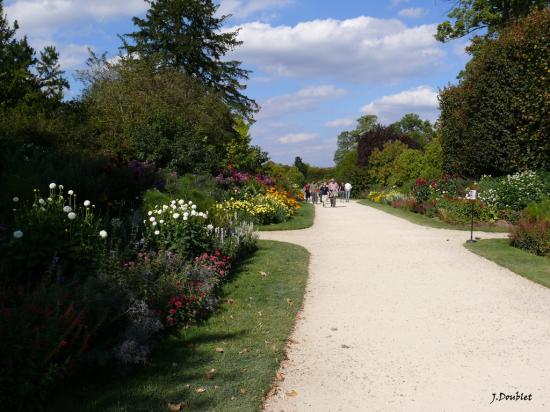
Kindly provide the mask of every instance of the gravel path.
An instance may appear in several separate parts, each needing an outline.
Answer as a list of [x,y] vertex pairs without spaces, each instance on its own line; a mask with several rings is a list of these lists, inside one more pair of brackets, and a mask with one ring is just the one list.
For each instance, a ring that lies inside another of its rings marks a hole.
[[[311,253],[310,274],[303,311],[297,323],[286,361],[281,370],[285,377],[278,390],[266,403],[265,411],[428,411],[550,411],[550,291],[466,250],[462,245],[470,233],[422,227],[377,210],[351,202],[334,209],[317,207],[315,225],[305,231],[263,232],[260,238],[291,242],[305,246]],[[491,404],[493,393],[517,394],[532,394],[531,401],[497,400]],[[500,234],[476,233],[483,238],[504,236]]]

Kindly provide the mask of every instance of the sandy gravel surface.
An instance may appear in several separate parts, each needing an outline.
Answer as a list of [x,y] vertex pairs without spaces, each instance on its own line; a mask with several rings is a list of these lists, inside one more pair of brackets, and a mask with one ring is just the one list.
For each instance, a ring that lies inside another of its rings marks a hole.
[[[263,232],[261,238],[291,242],[305,246],[311,253],[310,275],[303,312],[297,323],[288,355],[281,371],[286,375],[276,394],[266,402],[265,411],[461,411],[550,411],[550,291],[466,250],[462,245],[470,233],[422,227],[385,213],[356,203],[342,204],[336,209],[317,207],[314,227],[301,231]],[[517,390],[532,395],[532,401],[492,401],[494,393],[515,394]],[[502,237],[502,234],[477,233],[481,238]]]

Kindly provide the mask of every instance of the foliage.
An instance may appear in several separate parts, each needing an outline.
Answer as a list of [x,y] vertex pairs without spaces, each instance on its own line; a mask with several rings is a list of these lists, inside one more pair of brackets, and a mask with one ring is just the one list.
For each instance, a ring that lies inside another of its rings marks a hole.
[[370,181],[367,168],[357,164],[357,150],[351,150],[345,154],[341,161],[337,164],[335,172],[335,178],[341,182],[349,182],[352,186],[353,193],[358,194],[362,193],[367,190]]
[[358,144],[358,165],[363,166],[369,165],[370,157],[375,149],[383,150],[384,144],[398,141],[413,149],[421,149],[421,145],[408,136],[397,133],[393,128],[380,125],[376,125],[373,129],[361,135]]
[[227,144],[226,149],[227,153],[225,163],[239,170],[252,173],[258,173],[260,170],[263,164],[269,160],[268,154],[262,151],[259,146],[251,146],[251,137],[249,133],[250,125],[243,119],[237,116],[235,119],[234,129],[237,133],[237,137]]
[[339,134],[337,138],[337,149],[334,155],[334,161],[336,164],[340,163],[349,152],[356,150],[358,141],[362,134],[372,130],[377,121],[377,116],[373,115],[365,115],[357,119],[357,125],[355,129],[351,131],[344,131]]
[[527,18],[504,29],[496,39],[487,40],[477,51],[467,66],[458,85],[446,87],[440,94],[441,117],[440,122],[444,163],[446,171],[469,176],[488,174],[498,176],[527,169],[550,169],[550,105],[546,90],[550,90],[550,79],[547,74],[550,57],[550,8],[539,11],[534,11]]
[[536,202],[550,195],[549,188],[546,188],[542,179],[541,175],[531,171],[527,171],[497,178],[493,178],[489,176],[483,176],[479,183],[479,197],[486,203],[499,210],[505,210],[520,211],[532,202]]
[[383,186],[387,186],[391,177],[395,170],[395,164],[397,160],[406,148],[407,146],[398,140],[396,141],[391,141],[385,142],[382,149],[375,148],[369,158],[369,162],[368,173],[373,184]]
[[181,174],[186,173],[214,172],[219,170],[227,156],[227,145],[233,142],[242,143],[242,139],[234,129],[234,117],[220,97],[191,77],[171,68],[159,69],[145,62],[122,59],[116,63],[110,63],[103,57],[91,56],[89,63],[89,70],[81,73],[81,77],[86,81],[87,87],[84,92],[84,101],[91,113],[92,120],[98,127],[97,143],[102,151],[110,155],[121,155],[128,158],[152,162],[159,167],[168,168]]
[[517,222],[515,226],[512,229],[510,238],[511,245],[528,251],[534,254],[542,256],[550,256],[550,220],[545,219],[539,220],[534,220],[524,219]]
[[437,30],[436,39],[443,42],[462,37],[478,30],[486,29],[488,38],[492,36],[506,25],[528,15],[531,10],[537,8],[548,7],[548,0],[516,0],[510,1],[488,0],[458,0],[447,16],[454,21],[446,21],[438,25]]
[[399,121],[392,123],[389,127],[395,130],[396,133],[402,134],[408,136],[423,146],[431,142],[435,135],[435,131],[430,121],[421,119],[419,115],[412,113],[404,115]]
[[523,213],[526,218],[532,220],[550,220],[550,197],[545,199],[539,202],[535,202],[531,203],[524,209]]
[[217,11],[220,6],[209,0],[148,0],[149,8],[144,18],[134,17],[133,22],[138,30],[123,37],[124,43],[123,48],[127,55],[151,60],[163,69],[170,67],[193,78],[199,79],[201,83],[221,93],[223,100],[236,112],[248,119],[258,110],[257,103],[240,93],[245,87],[240,81],[248,79],[249,71],[240,68],[240,62],[223,58],[243,42],[237,40],[238,31],[220,30],[229,16],[218,16]]
[[294,216],[290,220],[283,222],[275,224],[264,225],[259,228],[260,231],[269,231],[292,230],[299,230],[308,228],[312,226],[314,222],[315,212],[315,206],[311,203],[303,203]]
[[297,156],[294,161],[294,165],[304,177],[305,180],[309,179],[308,178],[309,165],[308,165],[302,161],[301,157]]

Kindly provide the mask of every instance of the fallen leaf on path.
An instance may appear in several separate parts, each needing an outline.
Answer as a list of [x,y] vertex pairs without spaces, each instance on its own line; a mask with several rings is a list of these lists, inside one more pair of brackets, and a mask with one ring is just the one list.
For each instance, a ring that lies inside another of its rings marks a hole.
[[206,388],[204,388],[200,387],[202,388],[197,388],[195,391],[200,394],[201,393],[202,393],[206,392]]
[[171,412],[177,412],[181,410],[182,404],[180,403],[168,403],[167,406],[167,410]]
[[298,395],[297,391],[293,390],[291,391],[286,393],[286,395],[290,397],[294,397],[298,396]]
[[335,327],[334,327],[329,330],[333,331],[337,331],[339,329]]
[[350,347],[350,346],[343,344],[340,346],[345,349],[351,348]]
[[206,377],[207,375],[207,379],[213,379],[214,375],[214,374],[216,371],[215,369],[211,369],[208,373],[207,371]]
[[219,347],[214,350],[219,353],[224,353],[224,348]]
[[279,372],[276,375],[276,377],[277,381],[281,381],[280,382],[284,381],[285,378],[283,373]]

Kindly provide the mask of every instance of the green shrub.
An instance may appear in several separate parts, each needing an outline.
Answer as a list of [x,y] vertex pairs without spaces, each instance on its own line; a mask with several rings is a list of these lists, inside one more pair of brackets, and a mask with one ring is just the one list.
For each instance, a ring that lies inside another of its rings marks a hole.
[[550,199],[546,199],[539,202],[535,202],[528,205],[524,210],[524,216],[532,220],[550,220]]

